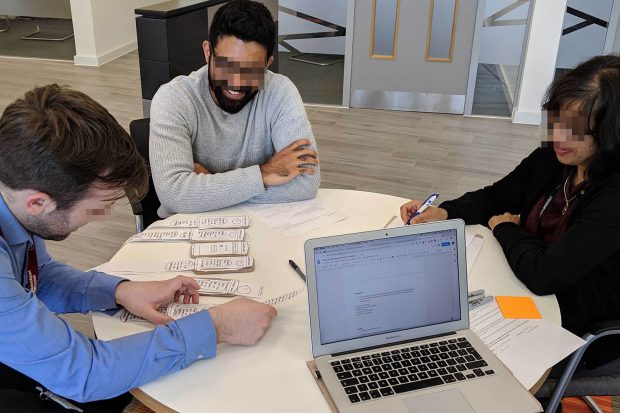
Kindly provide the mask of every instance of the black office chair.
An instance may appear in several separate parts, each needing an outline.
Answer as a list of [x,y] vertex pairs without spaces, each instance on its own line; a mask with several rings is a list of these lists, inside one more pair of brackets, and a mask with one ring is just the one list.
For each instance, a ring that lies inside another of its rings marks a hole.
[[[135,217],[136,233],[138,233],[155,221],[161,219],[157,214],[157,210],[160,206],[160,202],[157,196],[151,176],[149,174],[149,189],[146,196],[140,201],[132,202],[131,206]],[[145,160],[148,166],[149,162],[149,136],[150,118],[135,120],[130,123],[130,134],[137,147],[138,151]]]
[[573,353],[560,378],[554,378],[548,379],[537,393],[536,397],[551,397],[545,412],[555,413],[560,404],[563,397],[581,397],[595,413],[603,413],[596,403],[590,396],[604,396],[620,394],[620,359],[616,359],[592,371],[605,371],[599,375],[593,376],[585,372],[579,372],[574,378],[575,372],[587,350],[593,342],[605,336],[620,335],[620,321],[609,321],[595,324],[590,333],[584,334],[585,345]]

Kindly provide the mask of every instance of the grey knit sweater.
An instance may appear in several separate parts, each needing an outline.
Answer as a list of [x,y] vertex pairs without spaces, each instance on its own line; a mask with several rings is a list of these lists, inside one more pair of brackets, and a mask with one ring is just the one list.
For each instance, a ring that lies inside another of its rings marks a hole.
[[[150,128],[150,163],[156,191],[161,204],[158,214],[163,218],[173,214],[211,211],[247,201],[259,203],[275,203],[296,201],[314,198],[320,183],[320,175],[318,166],[316,175],[300,175],[286,185],[264,187],[259,166],[266,163],[273,155],[296,140],[306,138],[311,139],[315,150],[316,145],[306,113],[297,89],[287,77],[270,72],[266,72],[264,88],[238,114],[228,114],[219,108],[209,92],[207,72],[208,65],[187,76],[179,76],[159,89],[152,101]],[[194,161],[209,169],[211,174],[194,174]]]

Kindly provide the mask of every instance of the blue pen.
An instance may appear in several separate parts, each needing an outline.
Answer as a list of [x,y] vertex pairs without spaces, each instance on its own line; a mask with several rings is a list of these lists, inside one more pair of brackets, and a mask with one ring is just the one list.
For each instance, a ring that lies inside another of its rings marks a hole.
[[406,225],[410,225],[412,219],[417,216],[424,212],[439,196],[439,193],[435,193],[431,195],[430,195],[419,209],[411,216]]

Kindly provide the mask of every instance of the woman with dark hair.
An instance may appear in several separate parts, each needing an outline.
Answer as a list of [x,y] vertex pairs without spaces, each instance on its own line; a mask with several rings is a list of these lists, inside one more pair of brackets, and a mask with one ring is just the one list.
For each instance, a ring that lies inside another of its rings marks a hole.
[[[597,321],[620,319],[620,178],[620,56],[597,56],[583,63],[553,84],[548,91],[543,106],[547,130],[542,146],[527,157],[508,175],[492,185],[443,203],[437,208],[430,208],[413,219],[412,224],[451,218],[462,218],[468,224],[488,225],[499,242],[514,273],[533,293],[540,295],[555,294],[559,303],[563,326],[580,337]],[[588,352],[586,364],[590,368],[620,356],[620,342],[600,340],[599,344]],[[412,201],[400,207],[402,219],[406,222],[421,205],[421,201]]]

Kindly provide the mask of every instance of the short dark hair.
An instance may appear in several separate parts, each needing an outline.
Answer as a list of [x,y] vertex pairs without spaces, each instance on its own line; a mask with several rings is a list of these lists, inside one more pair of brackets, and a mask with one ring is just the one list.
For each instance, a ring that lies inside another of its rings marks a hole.
[[276,44],[276,30],[273,18],[269,10],[262,4],[255,1],[247,0],[232,0],[217,10],[213,18],[209,32],[209,43],[214,50],[221,36],[232,36],[247,42],[254,41],[262,45],[266,50],[267,58],[271,57],[274,52]]
[[131,201],[139,199],[148,191],[148,172],[143,159],[139,154],[132,139],[105,108],[85,94],[56,84],[35,88],[6,107],[0,119],[0,182],[12,190],[33,189],[47,193],[55,202],[59,210],[66,210],[85,197],[94,184],[100,184],[104,187],[124,189]]
[[597,151],[593,160],[587,171],[589,180],[603,180],[609,173],[620,169],[620,56],[612,54],[594,57],[582,63],[552,84],[547,92],[543,102],[543,109],[550,111],[557,111],[572,107],[587,114],[587,126],[597,147]]

